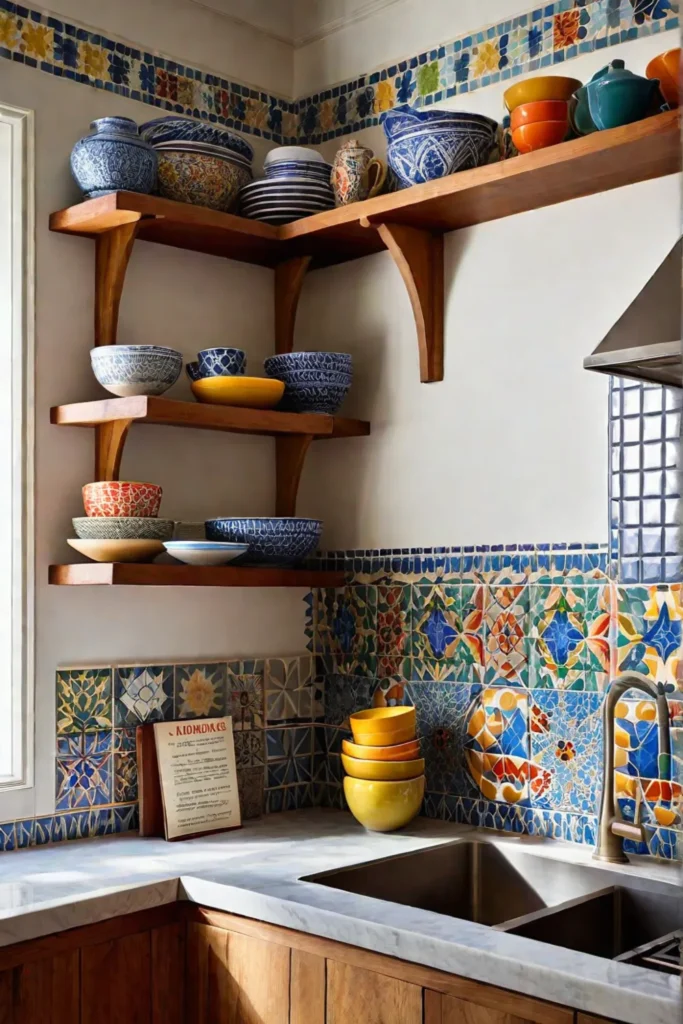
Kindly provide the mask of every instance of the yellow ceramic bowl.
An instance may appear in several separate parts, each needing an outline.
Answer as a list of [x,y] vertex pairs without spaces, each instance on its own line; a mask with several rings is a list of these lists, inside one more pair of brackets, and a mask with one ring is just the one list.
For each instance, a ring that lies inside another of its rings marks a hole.
[[386,761],[402,761],[411,760],[420,756],[420,745],[417,739],[392,746],[371,746],[355,744],[345,738],[342,742],[342,751],[349,756],[361,760]]
[[349,809],[355,818],[366,828],[373,831],[386,832],[405,827],[418,813],[423,799],[425,784],[425,775],[407,781],[373,781],[353,778],[347,775],[343,780],[344,792]]
[[283,397],[285,386],[284,382],[270,378],[259,378],[234,375],[236,376],[218,376],[203,378],[190,384],[197,401],[204,403],[263,409],[274,408]]
[[127,562],[140,563],[153,561],[165,549],[162,541],[146,539],[114,539],[108,540],[96,539],[70,539],[66,542],[78,552],[97,562]]
[[406,742],[414,739],[416,734],[416,717],[414,707],[396,706],[384,708],[373,708],[358,712],[350,715],[349,720],[354,740],[357,744],[372,746],[384,746]]
[[582,83],[576,79],[559,76],[544,75],[527,78],[516,83],[504,92],[504,101],[509,113],[521,104],[546,100],[563,100],[568,101],[577,89],[581,87]]
[[341,758],[344,769],[349,776],[358,779],[386,781],[397,781],[413,779],[424,774],[425,762],[423,758],[413,760],[397,761],[362,760],[342,753]]

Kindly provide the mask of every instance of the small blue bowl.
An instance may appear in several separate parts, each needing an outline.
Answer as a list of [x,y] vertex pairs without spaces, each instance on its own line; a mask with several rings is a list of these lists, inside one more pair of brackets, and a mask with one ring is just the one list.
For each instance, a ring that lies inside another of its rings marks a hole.
[[205,521],[206,539],[217,541],[229,541],[249,545],[246,560],[253,564],[281,566],[295,564],[314,552],[318,544],[322,529],[322,521],[295,517],[265,517],[261,518],[222,518]]
[[246,352],[235,348],[218,347],[199,351],[197,362],[199,377],[245,375],[246,367]]

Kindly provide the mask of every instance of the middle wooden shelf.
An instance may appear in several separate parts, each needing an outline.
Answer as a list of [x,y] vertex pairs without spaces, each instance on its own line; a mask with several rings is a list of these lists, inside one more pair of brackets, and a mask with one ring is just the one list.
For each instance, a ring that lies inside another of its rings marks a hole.
[[135,422],[246,434],[273,436],[276,440],[276,515],[281,516],[295,516],[297,491],[306,454],[312,440],[365,436],[370,433],[370,424],[365,421],[321,414],[284,412],[180,401],[161,397],[134,396],[122,398],[113,398],[56,406],[50,410],[51,424],[63,426],[95,427],[96,432],[94,480],[118,480],[122,456],[129,429]]

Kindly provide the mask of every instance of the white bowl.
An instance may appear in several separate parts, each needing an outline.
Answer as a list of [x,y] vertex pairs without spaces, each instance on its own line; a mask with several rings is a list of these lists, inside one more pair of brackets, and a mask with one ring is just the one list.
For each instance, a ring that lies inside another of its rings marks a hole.
[[280,161],[306,161],[320,163],[326,162],[323,156],[318,152],[307,147],[291,146],[280,146],[269,151],[264,160],[264,167]]
[[248,551],[248,545],[231,542],[197,541],[170,541],[163,544],[169,555],[186,564],[197,566],[218,566],[226,564],[243,555]]

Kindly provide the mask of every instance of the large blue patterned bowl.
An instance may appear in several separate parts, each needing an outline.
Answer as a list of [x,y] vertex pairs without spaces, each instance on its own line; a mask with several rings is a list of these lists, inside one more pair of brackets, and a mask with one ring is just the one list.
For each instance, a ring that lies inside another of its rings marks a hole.
[[120,397],[139,395],[153,396],[163,394],[176,382],[182,369],[183,358],[180,352],[166,347],[150,345],[137,345],[127,346],[115,344],[93,348],[90,353],[92,369],[99,383],[111,393]]
[[317,384],[308,384],[286,384],[283,401],[285,408],[298,412],[304,412],[334,415],[342,405],[351,384],[338,385],[321,383]]
[[299,351],[271,356],[264,361],[264,368],[267,375],[280,378],[281,374],[293,370],[309,370],[343,372],[351,373],[352,367],[352,356],[346,353],[311,351]]
[[496,143],[497,122],[483,115],[446,111],[419,111],[406,107],[398,107],[384,115],[383,126],[388,142],[387,157],[389,166],[402,188],[419,184],[480,165],[488,159]]
[[249,549],[246,558],[251,563],[269,565],[285,565],[297,563],[316,550],[322,530],[322,521],[295,517],[265,517],[261,518],[222,518],[205,521],[206,539],[214,541],[229,541],[247,544]]
[[324,385],[329,384],[349,387],[352,382],[352,373],[344,371],[302,370],[292,370],[288,371],[281,371],[272,378],[282,380],[286,385],[300,385],[311,384]]
[[150,120],[140,126],[139,133],[142,139],[155,146],[161,143],[176,142],[197,142],[219,147],[244,158],[251,164],[253,157],[253,150],[243,137],[219,125],[176,115],[171,115]]

